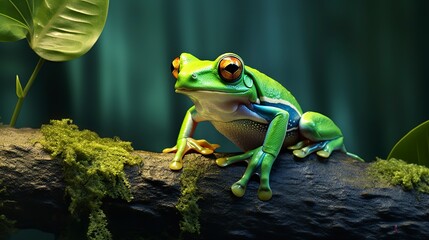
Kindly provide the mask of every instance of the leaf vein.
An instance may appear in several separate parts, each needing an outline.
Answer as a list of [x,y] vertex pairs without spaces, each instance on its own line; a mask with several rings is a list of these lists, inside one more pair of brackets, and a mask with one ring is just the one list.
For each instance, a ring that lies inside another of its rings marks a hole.
[[26,29],[29,30],[29,27],[24,23],[16,19],[2,13],[0,13],[0,16],[2,16],[11,20],[17,23]]
[[20,10],[11,0],[9,0],[9,1],[20,15],[25,22],[25,23],[28,27],[29,29],[30,25],[29,24]]
[[[33,10],[31,7],[28,1],[29,0],[25,0],[26,2],[26,4],[30,13],[31,17],[33,17],[33,13],[34,7],[33,5]],[[33,3],[34,5],[34,0]]]

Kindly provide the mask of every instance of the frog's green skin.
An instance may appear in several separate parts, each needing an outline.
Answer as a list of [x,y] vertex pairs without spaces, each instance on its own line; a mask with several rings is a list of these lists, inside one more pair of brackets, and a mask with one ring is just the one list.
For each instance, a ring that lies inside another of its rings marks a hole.
[[242,149],[245,153],[237,156],[216,159],[216,163],[223,167],[233,163],[250,159],[248,166],[242,178],[231,186],[232,193],[239,197],[244,195],[248,181],[257,168],[261,168],[260,186],[258,190],[258,197],[262,200],[268,200],[273,196],[269,183],[270,171],[275,160],[281,150],[290,149],[296,157],[302,158],[314,152],[325,158],[329,157],[332,151],[339,150],[346,152],[343,142],[343,136],[341,131],[331,119],[319,113],[313,112],[302,112],[301,108],[294,96],[279,83],[257,70],[245,65],[240,57],[232,53],[227,53],[220,56],[215,61],[200,60],[188,53],[182,53],[179,58],[174,59],[172,66],[173,75],[177,78],[175,86],[176,92],[187,95],[195,103],[186,113],[175,147],[164,149],[164,152],[176,152],[175,156],[170,165],[171,170],[178,170],[182,168],[182,158],[187,151],[192,149],[204,154],[211,154],[219,145],[211,144],[204,140],[195,140],[191,138],[199,121],[210,121],[218,131]]

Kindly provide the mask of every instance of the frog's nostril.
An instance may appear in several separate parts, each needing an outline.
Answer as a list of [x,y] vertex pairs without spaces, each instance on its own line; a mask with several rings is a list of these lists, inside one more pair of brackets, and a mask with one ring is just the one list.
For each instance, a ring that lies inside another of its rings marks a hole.
[[195,73],[193,73],[191,77],[193,78],[191,79],[197,79],[197,74]]

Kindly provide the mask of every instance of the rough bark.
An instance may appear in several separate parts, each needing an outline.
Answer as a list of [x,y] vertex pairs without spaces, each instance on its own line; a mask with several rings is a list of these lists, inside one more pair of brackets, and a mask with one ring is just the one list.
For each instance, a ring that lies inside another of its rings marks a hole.
[[[294,159],[290,153],[282,153],[276,161],[271,174],[272,200],[265,202],[259,201],[256,194],[258,186],[257,176],[250,182],[244,197],[238,198],[232,195],[229,188],[245,172],[245,163],[223,168],[218,167],[214,162],[215,156],[203,157],[197,154],[188,154],[185,159],[185,164],[192,164],[204,161],[210,163],[209,168],[199,181],[198,186],[201,198],[198,202],[201,212],[200,218],[201,228],[201,235],[181,235],[186,239],[190,238],[203,239],[396,239],[423,239],[429,237],[429,196],[403,190],[399,187],[381,186],[375,183],[366,173],[367,164],[354,160],[341,153],[335,153],[328,160],[322,160],[313,155],[303,160]],[[64,193],[65,185],[62,176],[62,166],[61,159],[52,159],[35,140],[42,137],[39,130],[0,128],[0,174],[3,186],[7,189],[2,198],[4,205],[0,212],[16,220],[18,228],[36,228],[59,235],[63,231],[69,220],[68,201]],[[140,151],[136,151],[144,160],[143,166],[126,167],[126,172],[131,184],[134,198],[130,203],[107,198],[103,207],[109,218],[109,226],[116,239],[134,239],[137,235],[155,238],[174,239],[180,236],[179,223],[181,217],[175,207],[180,195],[180,171],[175,172],[168,170],[168,164],[173,155]]]

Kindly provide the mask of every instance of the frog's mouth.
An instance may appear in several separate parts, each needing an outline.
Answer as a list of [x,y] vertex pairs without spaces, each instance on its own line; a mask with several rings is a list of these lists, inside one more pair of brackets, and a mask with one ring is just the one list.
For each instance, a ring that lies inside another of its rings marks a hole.
[[218,95],[222,95],[241,96],[246,96],[248,92],[249,91],[239,91],[233,92],[217,90],[210,90],[212,91],[206,90],[191,89],[183,88],[178,88],[174,90],[176,91],[174,92],[187,95],[202,94],[211,95],[213,94]]

